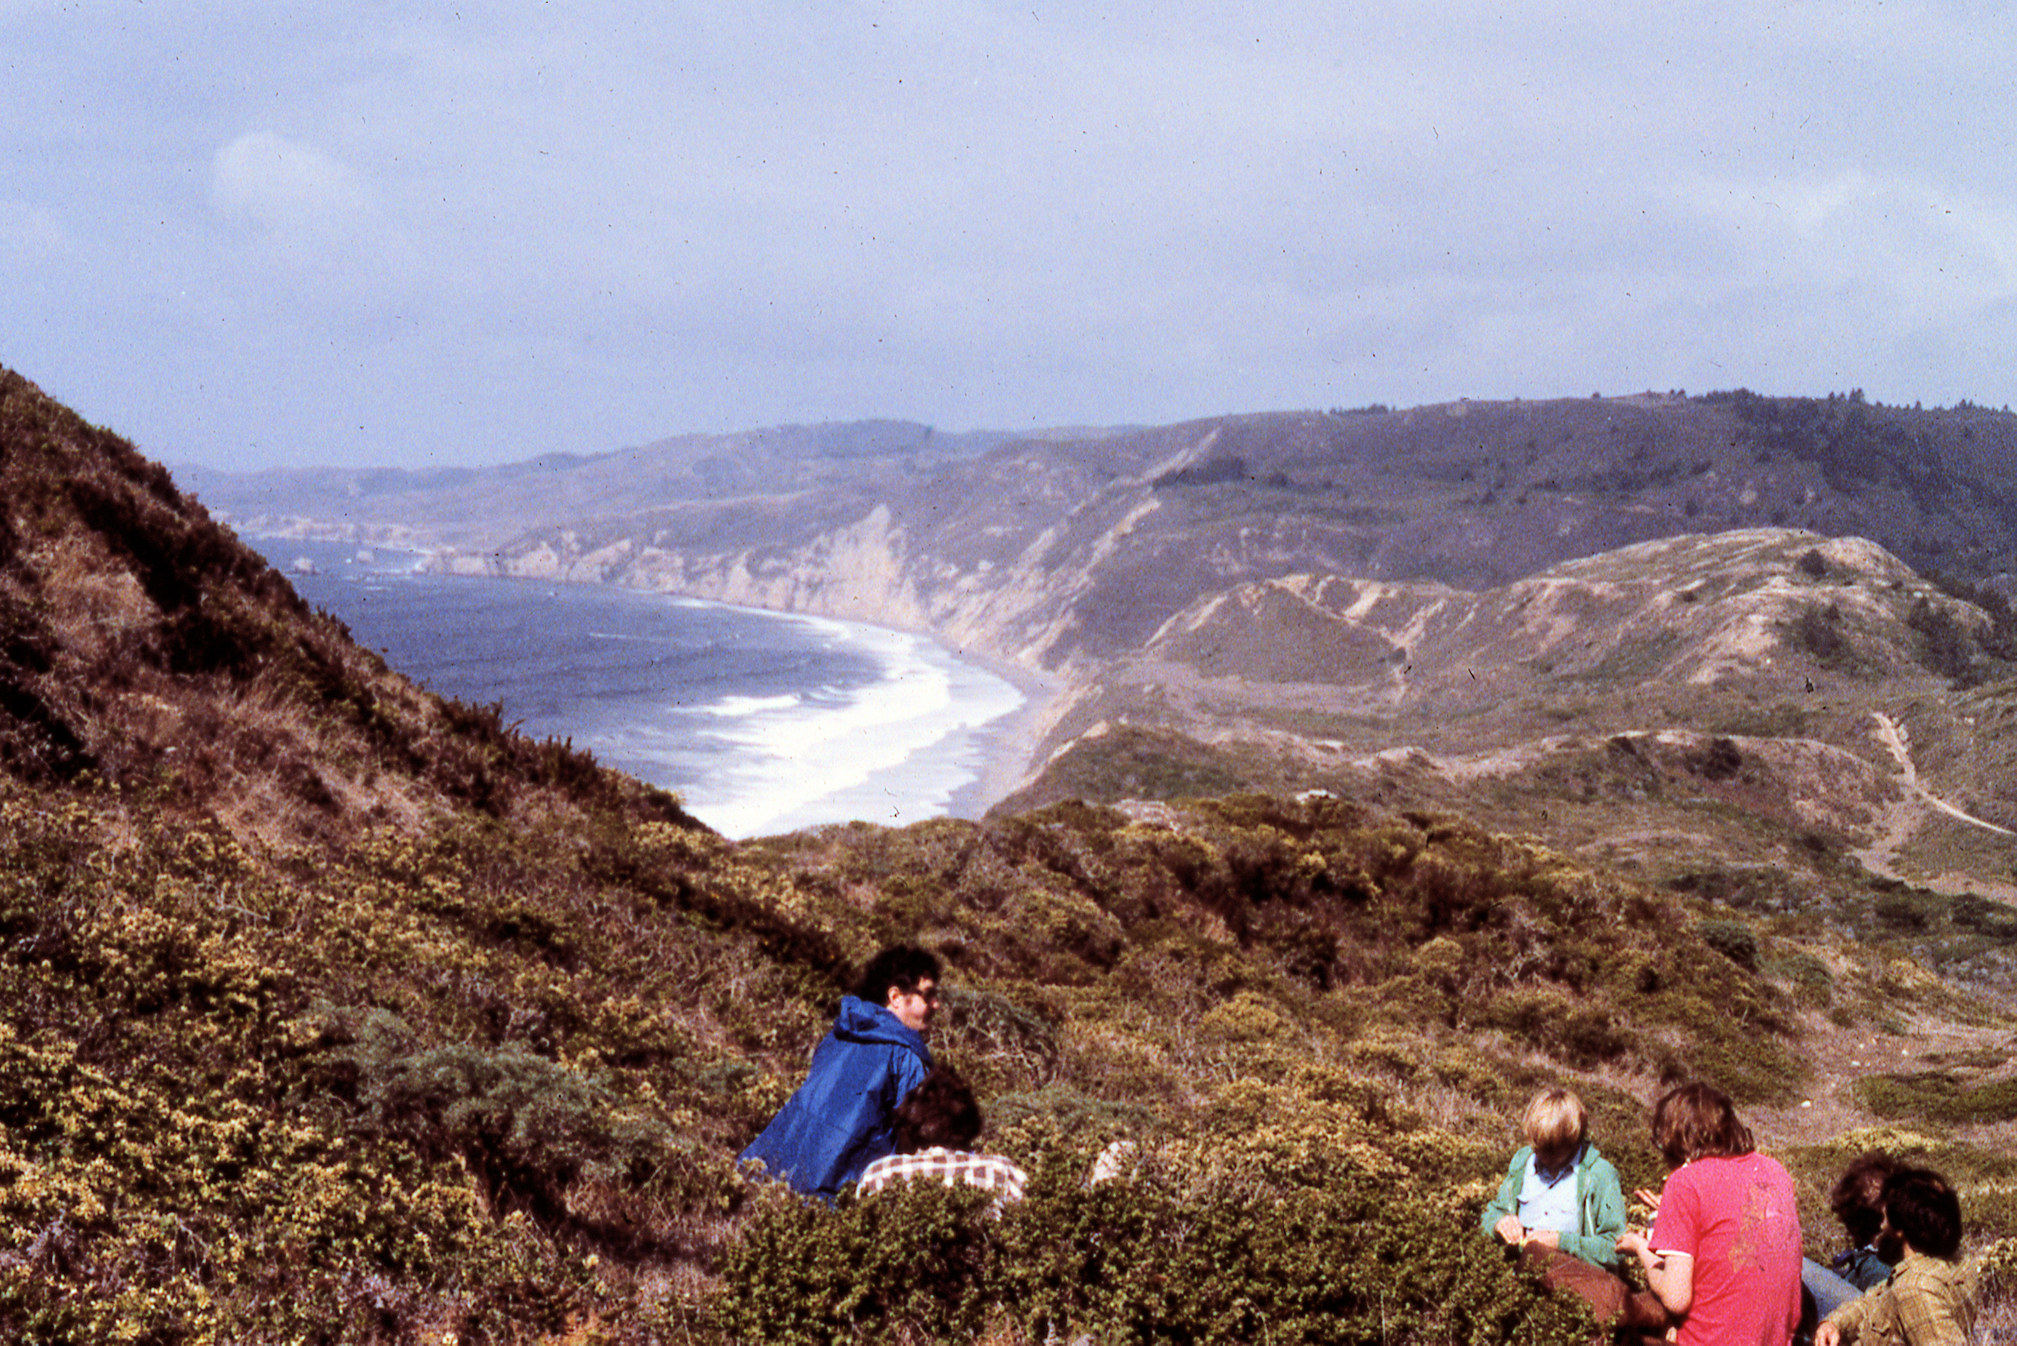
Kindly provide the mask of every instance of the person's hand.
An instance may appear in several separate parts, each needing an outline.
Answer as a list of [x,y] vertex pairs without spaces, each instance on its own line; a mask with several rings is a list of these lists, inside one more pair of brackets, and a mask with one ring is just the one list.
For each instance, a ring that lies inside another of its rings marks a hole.
[[1501,1240],[1510,1245],[1518,1245],[1524,1237],[1526,1232],[1518,1217],[1512,1214],[1506,1214],[1494,1226],[1494,1233]]
[[1831,1322],[1823,1321],[1816,1328],[1814,1339],[1814,1346],[1839,1346],[1841,1339],[1840,1329]]
[[1560,1232],[1553,1230],[1532,1230],[1527,1235],[1525,1241],[1538,1244],[1551,1249],[1559,1249],[1561,1238]]
[[1644,1188],[1638,1188],[1633,1193],[1634,1199],[1646,1207],[1650,1212],[1657,1214],[1661,1200],[1660,1194]]
[[1617,1238],[1615,1244],[1616,1250],[1638,1256],[1642,1261],[1649,1260],[1649,1246],[1644,1232],[1629,1230]]

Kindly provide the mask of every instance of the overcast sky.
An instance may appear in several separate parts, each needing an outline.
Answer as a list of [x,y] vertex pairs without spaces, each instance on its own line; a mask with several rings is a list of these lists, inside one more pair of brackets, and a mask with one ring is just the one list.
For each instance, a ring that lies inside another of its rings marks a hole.
[[960,429],[1169,422],[1220,412],[1665,389],[1822,393],[1856,387],[1887,403],[2017,402],[2017,23],[2008,4],[1828,0],[1280,3],[721,0],[410,3],[405,0],[0,0],[0,361],[158,459],[229,467],[314,463],[442,465],[612,449],[677,433],[886,416]]

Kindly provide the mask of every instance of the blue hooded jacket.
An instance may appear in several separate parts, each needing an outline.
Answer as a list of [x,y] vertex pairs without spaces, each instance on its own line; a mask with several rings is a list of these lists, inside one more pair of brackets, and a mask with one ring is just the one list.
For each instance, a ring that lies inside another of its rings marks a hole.
[[924,1078],[930,1066],[929,1050],[921,1037],[886,1008],[849,995],[843,998],[833,1029],[816,1048],[807,1079],[761,1133],[739,1156],[742,1162],[761,1161],[771,1176],[782,1178],[800,1193],[831,1198],[873,1161],[893,1152],[891,1117],[898,1104]]

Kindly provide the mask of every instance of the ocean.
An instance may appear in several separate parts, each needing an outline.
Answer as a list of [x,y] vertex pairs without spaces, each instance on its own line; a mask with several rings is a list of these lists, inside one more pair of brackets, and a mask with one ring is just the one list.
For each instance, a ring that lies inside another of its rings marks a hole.
[[953,812],[956,794],[979,778],[985,758],[984,729],[1024,703],[1018,688],[920,637],[856,623],[778,614],[604,586],[433,575],[418,571],[419,553],[351,544],[256,538],[248,540],[287,575],[306,601],[345,622],[357,642],[382,653],[392,667],[431,690],[477,704],[500,703],[505,721],[532,737],[570,740],[604,764],[678,793],[691,814],[730,837],[766,835],[850,819],[900,825]]

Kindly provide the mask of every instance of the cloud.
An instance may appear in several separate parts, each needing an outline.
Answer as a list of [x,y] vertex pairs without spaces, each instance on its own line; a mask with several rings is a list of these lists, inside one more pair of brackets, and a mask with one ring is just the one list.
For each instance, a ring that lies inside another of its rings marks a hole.
[[1450,0],[1441,6],[1299,0],[1233,8],[1190,0],[833,0],[672,0],[647,14],[625,0],[499,0],[472,7],[371,0],[369,22],[300,0],[70,7],[0,3],[0,72],[35,116],[0,120],[0,334],[17,339],[7,357],[146,443],[185,452],[475,461],[796,420],[899,415],[952,427],[1167,421],[1220,411],[1689,386],[1800,392],[1857,386],[1896,399],[2011,401],[2008,338],[2017,279],[2016,125],[2004,113],[2017,10],[1978,0],[1779,0],[1631,8],[1587,0]]
[[373,196],[362,176],[345,164],[318,149],[271,132],[257,131],[242,134],[218,151],[212,165],[210,194],[213,207],[225,218],[252,226],[277,254],[293,261],[310,261],[353,252],[379,231]]

